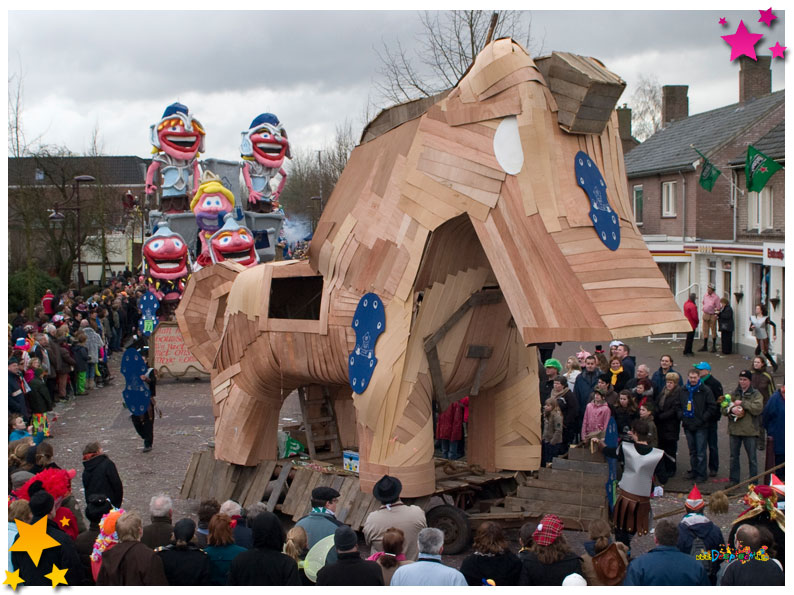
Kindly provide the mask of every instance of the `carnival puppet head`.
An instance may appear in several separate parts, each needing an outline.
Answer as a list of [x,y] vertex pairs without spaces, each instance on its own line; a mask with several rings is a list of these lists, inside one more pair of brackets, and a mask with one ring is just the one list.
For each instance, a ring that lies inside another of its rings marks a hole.
[[143,245],[144,273],[146,277],[170,280],[186,277],[189,273],[190,267],[188,248],[182,236],[172,231],[166,223],[161,223],[155,232]]
[[259,257],[255,247],[254,237],[250,230],[239,225],[234,219],[232,214],[227,214],[223,227],[210,237],[210,254],[213,264],[224,261],[233,261],[245,266],[254,266],[259,263]]
[[205,232],[214,232],[221,228],[225,215],[231,212],[235,204],[235,198],[231,191],[223,186],[219,177],[210,171],[205,171],[202,175],[199,187],[191,202],[190,207],[196,217],[197,226]]
[[291,159],[290,147],[286,131],[274,114],[270,113],[262,113],[255,118],[247,131],[242,132],[241,155],[244,159],[253,159],[264,166],[271,168],[280,168],[283,164],[285,157]]
[[174,158],[184,160],[191,160],[196,158],[197,154],[204,151],[204,143],[205,133],[203,127],[189,112],[187,107],[181,103],[175,102],[166,108],[161,119],[150,127],[150,140],[154,148],[153,152],[164,152]]

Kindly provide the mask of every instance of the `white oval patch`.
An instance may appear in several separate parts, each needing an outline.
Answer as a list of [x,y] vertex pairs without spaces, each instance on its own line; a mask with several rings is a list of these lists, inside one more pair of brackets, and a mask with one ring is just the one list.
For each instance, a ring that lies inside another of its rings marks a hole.
[[506,116],[499,125],[494,136],[493,142],[494,146],[494,153],[499,164],[506,173],[514,175],[520,172],[524,161],[524,156],[519,134],[517,120],[516,116]]

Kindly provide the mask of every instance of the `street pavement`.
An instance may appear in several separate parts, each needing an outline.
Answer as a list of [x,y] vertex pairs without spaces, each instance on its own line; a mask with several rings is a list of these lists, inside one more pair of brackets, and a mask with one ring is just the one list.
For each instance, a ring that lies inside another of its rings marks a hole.
[[[137,511],[146,520],[151,496],[164,492],[174,499],[174,519],[192,516],[194,521],[199,501],[179,499],[179,492],[193,452],[200,450],[213,439],[214,423],[211,406],[209,381],[205,379],[160,380],[157,387],[157,402],[163,416],[155,421],[153,450],[147,453],[142,452],[142,441],[135,432],[122,399],[123,379],[118,370],[120,354],[115,354],[110,366],[115,379],[111,385],[57,405],[58,420],[52,424],[55,461],[63,468],[75,468],[78,472],[73,484],[74,493],[82,508],[85,501],[82,486],[82,447],[97,439],[117,466],[124,485],[124,509]],[[685,374],[692,364],[705,359],[711,364],[715,375],[730,392],[736,387],[739,371],[749,367],[749,359],[739,355],[696,353],[695,359],[682,356],[683,341],[648,341],[643,338],[628,341],[638,364],[645,363],[654,371],[662,354],[672,354],[675,368]],[[689,467],[685,440],[682,435],[679,445],[677,476],[669,482],[665,496],[653,499],[652,506],[656,514],[681,506],[692,483],[682,478]],[[724,419],[720,425],[720,474],[701,489],[706,493],[726,487],[729,456],[726,423]],[[740,493],[731,498],[731,509],[727,514],[711,516],[727,536],[731,522],[742,509]],[[289,424],[301,416],[295,399],[287,399],[281,417]],[[555,348],[554,357],[562,361],[579,350],[579,343],[566,343]],[[654,547],[651,535],[633,540],[632,547],[636,555]],[[588,537],[580,532],[566,531],[567,540],[576,548]],[[445,561],[459,567],[463,555],[445,557]],[[774,377],[778,384],[783,383],[784,369],[783,365]],[[508,537],[517,552],[516,531],[510,531]],[[743,478],[747,477],[747,465],[743,461]],[[758,453],[759,468],[763,462],[763,453]],[[584,343],[588,352],[593,350],[593,344]]]

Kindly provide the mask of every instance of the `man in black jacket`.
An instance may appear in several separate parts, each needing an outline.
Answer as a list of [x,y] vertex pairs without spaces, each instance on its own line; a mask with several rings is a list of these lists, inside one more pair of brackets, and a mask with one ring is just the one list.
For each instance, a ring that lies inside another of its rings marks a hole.
[[336,529],[334,535],[334,544],[339,558],[336,563],[324,566],[317,574],[317,586],[383,586],[383,575],[380,565],[374,562],[361,559],[358,549],[358,537],[351,527],[344,525]]
[[[719,466],[718,441],[718,425],[721,417],[717,417],[709,422],[707,429],[708,459],[709,476],[714,477],[717,475]],[[693,366],[698,371],[704,385],[710,389],[716,403],[720,403],[724,394],[723,386],[711,373],[711,367],[709,363],[702,361]]]
[[712,392],[702,381],[698,370],[692,368],[688,374],[688,381],[681,394],[682,412],[682,422],[690,454],[690,470],[686,475],[687,479],[693,479],[698,482],[704,482],[708,480],[706,459],[708,427],[709,422],[719,416],[719,405],[715,402]]
[[296,561],[282,553],[285,540],[284,530],[278,518],[272,512],[263,512],[255,517],[252,523],[253,539],[253,548],[236,556],[231,564],[228,577],[228,585],[257,586],[300,586],[300,579]]
[[[84,584],[84,575],[80,559],[72,539],[58,527],[54,520],[54,498],[48,493],[42,489],[31,496],[29,503],[33,517],[30,524],[33,525],[46,518],[46,535],[58,543],[58,547],[48,547],[42,550],[38,564],[34,564],[28,551],[11,551],[11,558],[15,569],[19,570],[19,574],[26,586],[55,586],[51,579],[44,576],[53,572],[53,565],[62,570],[66,570],[65,579],[69,585],[76,586]],[[20,543],[24,538],[20,536],[14,543],[25,548],[25,543]]]
[[82,478],[86,500],[90,494],[105,494],[116,509],[121,507],[123,498],[123,485],[115,465],[103,451],[98,442],[92,442],[83,447],[83,462],[84,470]]
[[591,395],[596,385],[600,372],[598,368],[595,356],[590,355],[585,358],[585,367],[577,377],[574,384],[574,393],[577,399],[579,407],[579,413],[577,422],[578,428],[581,428],[585,411]]
[[191,519],[185,518],[177,522],[173,528],[173,539],[169,545],[155,549],[162,562],[165,574],[170,586],[210,586],[211,563],[208,555],[193,542],[196,525]]

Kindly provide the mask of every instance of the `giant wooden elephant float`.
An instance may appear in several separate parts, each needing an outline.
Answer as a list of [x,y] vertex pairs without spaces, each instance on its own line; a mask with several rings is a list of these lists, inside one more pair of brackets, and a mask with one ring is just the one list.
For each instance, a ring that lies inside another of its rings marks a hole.
[[[329,387],[355,436],[342,436],[359,447],[361,487],[366,491],[385,473],[401,478],[404,496],[422,496],[434,491],[433,403],[470,394],[468,461],[490,469],[534,470],[539,467],[541,446],[536,343],[556,341],[600,341],[690,329],[633,221],[614,106],[580,96],[580,108],[566,104],[565,85],[548,85],[555,71],[539,67],[519,44],[504,38],[488,44],[452,92],[387,109],[367,126],[330,198],[314,233],[308,261],[267,263],[247,269],[233,263],[218,263],[193,275],[176,316],[191,352],[211,371],[217,458],[246,466],[275,456],[278,416],[283,397],[304,384]],[[385,305],[385,330],[374,347],[378,363],[365,391],[354,394],[348,382],[348,357],[357,341],[351,323],[360,298],[372,291]],[[623,83],[595,60],[564,54],[562,62],[609,85]],[[582,188],[578,166],[600,173],[600,202]],[[608,238],[594,217],[610,217],[616,236]]]

